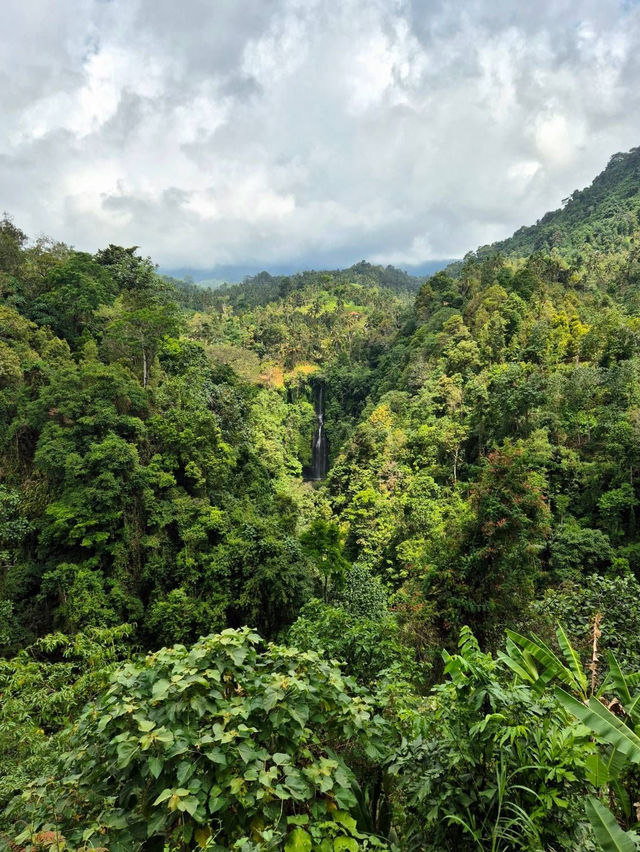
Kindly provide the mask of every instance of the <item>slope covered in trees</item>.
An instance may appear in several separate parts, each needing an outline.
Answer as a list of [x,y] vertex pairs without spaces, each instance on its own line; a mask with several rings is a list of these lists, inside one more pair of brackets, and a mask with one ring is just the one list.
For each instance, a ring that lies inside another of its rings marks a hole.
[[613,155],[604,171],[595,178],[591,185],[581,190],[576,190],[564,200],[562,209],[545,213],[535,225],[520,228],[511,238],[477,250],[481,257],[497,251],[507,255],[525,256],[535,252],[557,250],[573,259],[586,263],[593,253],[599,251],[610,252],[630,247],[631,239],[640,222],[638,215],[640,211],[640,148],[635,148],[628,152]]
[[[639,747],[636,702],[640,665],[640,275],[636,151],[614,157],[606,171],[551,218],[424,281],[364,263],[344,271],[257,278],[223,290],[203,291],[162,277],[135,249],[111,245],[92,256],[45,239],[32,242],[7,218],[0,225],[0,846],[9,849],[419,850],[636,849]],[[317,413],[312,402],[321,385],[330,469],[321,483],[304,482]],[[548,226],[565,235],[548,244]]]

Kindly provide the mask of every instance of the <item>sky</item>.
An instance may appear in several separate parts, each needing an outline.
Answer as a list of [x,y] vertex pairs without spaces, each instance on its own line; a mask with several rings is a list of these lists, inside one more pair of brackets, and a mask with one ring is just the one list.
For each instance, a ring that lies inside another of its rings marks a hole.
[[535,4],[507,0],[2,0],[0,43],[0,206],[31,236],[44,233],[90,252],[111,243],[137,246],[163,268],[276,267],[339,267],[364,259],[408,267],[436,258],[454,258],[533,222],[602,170],[613,153],[640,145],[640,4],[628,0],[538,0]]

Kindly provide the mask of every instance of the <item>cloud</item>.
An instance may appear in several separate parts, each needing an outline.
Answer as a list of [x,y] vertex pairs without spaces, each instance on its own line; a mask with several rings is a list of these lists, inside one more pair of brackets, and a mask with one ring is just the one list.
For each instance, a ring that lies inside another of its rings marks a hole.
[[365,258],[401,264],[460,254],[530,223],[594,177],[612,153],[640,144],[640,10],[627,0],[543,0],[536,4],[514,4],[509,0],[211,0],[4,0],[0,61],[3,108],[0,118],[0,204],[30,233],[45,232],[88,251],[112,242],[137,244],[163,266],[211,267],[222,264],[330,266]]

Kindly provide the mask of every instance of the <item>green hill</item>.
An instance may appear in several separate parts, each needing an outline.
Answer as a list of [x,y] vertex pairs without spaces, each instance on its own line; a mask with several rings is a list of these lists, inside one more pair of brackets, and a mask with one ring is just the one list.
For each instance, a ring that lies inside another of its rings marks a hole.
[[544,214],[534,225],[522,227],[509,238],[478,249],[477,256],[482,257],[498,252],[508,256],[526,256],[535,252],[557,251],[570,260],[579,260],[593,250],[611,252],[629,246],[631,236],[640,223],[640,146],[625,153],[614,154],[606,167],[588,187],[573,192],[563,203],[563,208]]

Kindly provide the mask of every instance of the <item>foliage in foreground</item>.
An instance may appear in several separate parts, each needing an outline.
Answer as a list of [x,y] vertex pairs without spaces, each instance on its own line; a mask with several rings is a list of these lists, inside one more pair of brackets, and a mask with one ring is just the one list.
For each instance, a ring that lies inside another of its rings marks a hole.
[[[70,847],[101,844],[113,851],[161,849],[167,840],[182,850],[206,845],[210,849],[297,849],[346,850],[382,845],[358,830],[355,817],[376,773],[371,768],[383,759],[386,727],[370,699],[333,665],[323,662],[316,654],[263,643],[259,636],[246,628],[203,638],[190,649],[180,646],[169,647],[118,670],[105,694],[83,712],[71,736],[72,751],[64,755],[52,776],[32,784],[9,809],[23,829],[18,842],[28,844],[42,832],[58,830]],[[379,802],[371,800],[374,825]]]
[[493,850],[565,848],[582,848],[586,833],[580,798],[591,788],[585,778],[585,763],[594,750],[586,731],[573,728],[566,713],[552,693],[540,694],[528,685],[509,678],[500,662],[481,652],[472,633],[463,629],[458,654],[446,656],[445,679],[408,716],[406,733],[391,766],[406,797],[404,832],[410,849],[457,850]]

